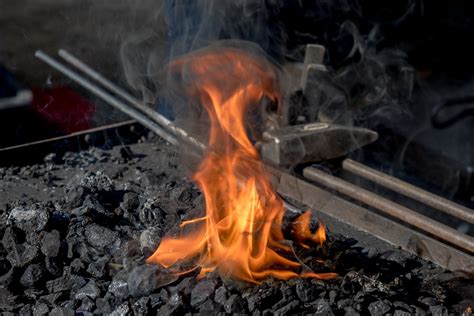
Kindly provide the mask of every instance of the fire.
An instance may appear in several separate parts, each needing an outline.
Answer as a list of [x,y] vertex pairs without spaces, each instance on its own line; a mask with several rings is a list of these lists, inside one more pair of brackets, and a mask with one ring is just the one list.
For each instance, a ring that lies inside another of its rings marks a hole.
[[260,160],[259,155],[248,136],[247,127],[245,123],[247,114],[261,105],[263,98],[278,101],[280,97],[277,86],[277,71],[268,61],[235,48],[224,48],[218,51],[205,50],[177,60],[171,65],[171,69],[180,73],[184,73],[191,78],[192,86],[186,87],[188,94],[199,96],[200,102],[207,112],[210,122],[208,148],[193,178],[205,195],[206,207],[206,216],[181,223],[178,236],[166,236],[152,256],[147,259],[147,263],[158,263],[164,267],[179,270],[180,263],[192,263],[194,268],[200,268],[200,277],[211,271],[217,271],[223,276],[254,283],[258,283],[269,275],[282,280],[300,276],[320,278],[330,278],[335,275],[331,273],[316,274],[312,272],[298,273],[300,264],[281,255],[282,252],[290,253],[290,247],[282,243],[284,238],[281,226],[285,210],[282,202],[271,186],[269,176]]
[[305,247],[308,248],[310,247],[306,244],[307,241],[311,241],[320,244],[322,247],[326,239],[326,230],[324,224],[320,221],[318,228],[314,234],[310,231],[311,211],[306,211],[295,221],[294,226],[294,235],[298,242]]

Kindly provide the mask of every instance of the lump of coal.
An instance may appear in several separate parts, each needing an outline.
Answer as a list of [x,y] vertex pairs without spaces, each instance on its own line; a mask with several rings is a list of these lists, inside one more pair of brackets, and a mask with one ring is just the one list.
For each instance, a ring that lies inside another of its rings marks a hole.
[[130,311],[130,308],[127,302],[126,302],[117,307],[111,314],[110,312],[110,316],[121,316],[128,315]]
[[150,227],[142,232],[140,235],[140,246],[142,251],[146,249],[150,250],[151,251],[155,250],[158,246],[161,239],[160,236],[160,228]]
[[49,214],[47,210],[41,209],[39,205],[33,205],[33,207],[28,208],[19,206],[14,208],[10,213],[7,220],[7,224],[14,226],[26,232],[39,232],[45,228],[48,222],[49,218]]
[[244,312],[245,308],[245,304],[242,298],[235,294],[232,294],[224,304],[224,308],[227,313],[240,313]]
[[118,237],[117,233],[110,230],[104,227],[94,224],[87,226],[85,232],[86,238],[90,245],[98,250],[103,251],[107,251],[115,242],[119,242],[120,240]]
[[202,280],[194,287],[191,293],[191,306],[195,307],[202,303],[209,297],[213,294],[214,290],[215,290],[216,284],[213,280]]
[[108,288],[108,291],[118,298],[123,298],[127,297],[129,293],[128,286],[127,282],[119,279],[114,279],[110,284]]
[[372,316],[383,315],[389,312],[391,308],[391,304],[387,301],[383,301],[377,300],[379,301],[372,302],[368,307],[368,309],[370,313]]
[[105,271],[105,267],[110,258],[107,257],[103,257],[94,262],[90,263],[87,269],[87,272],[93,276],[97,278],[101,278],[104,275]]
[[87,297],[92,299],[96,299],[100,294],[100,290],[94,281],[91,280],[84,286],[80,289],[76,293],[74,297],[76,299],[81,300]]
[[74,316],[75,314],[74,310],[71,309],[66,307],[54,307],[49,314],[49,316]]
[[331,308],[328,302],[324,299],[318,299],[313,303],[315,310],[314,316],[315,315],[333,315],[332,309]]
[[227,300],[227,290],[223,285],[216,290],[214,298],[214,301],[219,304],[224,305]]
[[37,246],[32,246],[26,243],[22,244],[18,244],[13,247],[10,251],[7,256],[8,261],[15,267],[22,267],[30,263],[38,257],[39,252]]
[[112,191],[114,188],[112,181],[112,180],[101,171],[99,171],[95,173],[90,172],[86,174],[82,180],[81,179],[80,185],[89,189],[93,192],[108,191]]
[[43,267],[41,265],[37,264],[32,264],[27,267],[20,279],[20,283],[26,288],[32,288],[42,281],[45,276],[45,271]]
[[144,265],[133,268],[129,275],[127,280],[128,288],[130,295],[137,297],[138,296],[149,294],[155,289],[156,289],[158,284],[157,280],[157,276],[158,268],[156,265]]
[[45,232],[42,238],[41,250],[45,256],[50,257],[55,257],[58,255],[60,247],[60,235],[58,231],[54,230],[51,232]]

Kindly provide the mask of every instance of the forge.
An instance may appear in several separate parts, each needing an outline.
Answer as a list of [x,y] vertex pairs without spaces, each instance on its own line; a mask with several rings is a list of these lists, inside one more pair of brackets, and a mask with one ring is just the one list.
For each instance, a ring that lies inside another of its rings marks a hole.
[[[308,315],[471,315],[474,304],[474,212],[469,137],[464,148],[458,138],[472,133],[471,97],[451,88],[450,79],[469,81],[462,70],[448,71],[437,64],[443,57],[442,53],[424,63],[417,59],[425,47],[406,28],[424,25],[445,11],[432,4],[423,7],[416,1],[383,4],[347,1],[329,5],[302,3],[244,1],[230,5],[214,1],[172,1],[162,3],[121,4],[115,9],[133,7],[133,23],[118,49],[125,79],[101,71],[100,63],[82,56],[80,52],[60,44],[57,57],[46,47],[28,56],[67,81],[57,84],[49,76],[45,87],[27,89],[8,71],[5,100],[0,98],[0,111],[6,108],[4,120],[18,127],[18,139],[9,136],[0,152],[0,310],[6,315],[191,315],[195,314]],[[38,126],[48,126],[43,135],[27,135],[28,128],[34,131]],[[428,86],[447,94],[441,102]],[[430,40],[437,37],[425,29],[423,34]],[[34,123],[21,130],[23,120]],[[25,90],[32,94],[31,100],[24,98]],[[106,5],[101,10],[114,10]]]

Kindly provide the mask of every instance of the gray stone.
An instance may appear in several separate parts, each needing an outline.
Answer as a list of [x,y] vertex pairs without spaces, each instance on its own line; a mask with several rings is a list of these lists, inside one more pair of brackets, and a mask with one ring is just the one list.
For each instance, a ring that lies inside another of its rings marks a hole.
[[46,226],[48,222],[49,218],[49,213],[38,205],[34,205],[29,208],[19,206],[14,208],[10,213],[7,219],[7,223],[20,229],[28,233],[31,232],[39,232],[43,230]]
[[202,303],[213,294],[216,286],[216,283],[212,280],[205,279],[205,280],[200,281],[193,289],[191,293],[191,306],[195,307]]

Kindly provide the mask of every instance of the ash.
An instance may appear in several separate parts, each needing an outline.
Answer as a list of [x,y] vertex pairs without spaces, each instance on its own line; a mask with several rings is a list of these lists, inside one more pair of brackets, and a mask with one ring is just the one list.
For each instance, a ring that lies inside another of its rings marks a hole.
[[[23,167],[0,168],[0,310],[7,314],[34,315],[68,315],[81,314],[144,315],[148,314],[175,315],[190,313],[216,314],[237,313],[260,315],[278,314],[351,315],[436,315],[461,314],[474,304],[474,287],[467,276],[447,271],[407,253],[397,250],[381,252],[376,249],[358,247],[357,242],[329,232],[328,241],[323,248],[316,246],[311,250],[295,248],[296,257],[316,272],[336,272],[340,276],[332,280],[300,279],[285,281],[270,279],[257,286],[239,284],[212,274],[201,280],[195,280],[196,273],[176,277],[158,265],[145,265],[145,260],[158,246],[162,237],[182,220],[195,217],[194,209],[203,209],[203,197],[195,186],[185,178],[174,149],[158,139],[148,139],[141,143],[106,151],[95,148],[77,153],[67,153],[62,158],[50,153],[42,164]],[[285,229],[289,231],[289,217]]]

